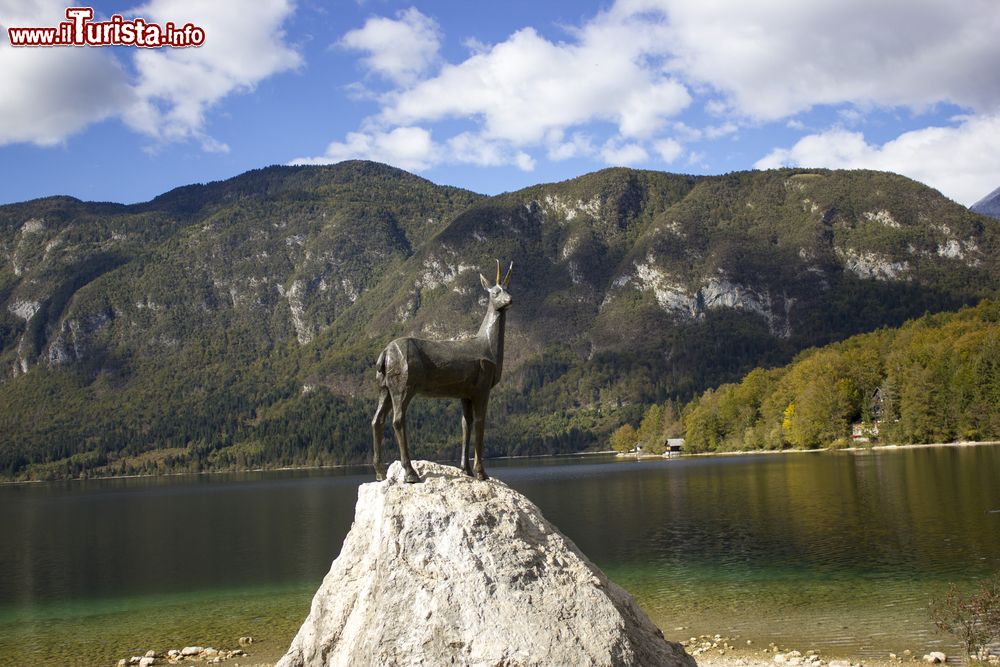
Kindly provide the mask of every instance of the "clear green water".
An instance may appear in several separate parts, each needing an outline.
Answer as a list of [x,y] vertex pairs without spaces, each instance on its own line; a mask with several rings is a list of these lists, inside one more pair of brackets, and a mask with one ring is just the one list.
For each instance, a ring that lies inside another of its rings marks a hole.
[[[888,652],[953,646],[935,633],[927,617],[926,603],[950,582],[967,583],[1000,569],[1000,512],[1000,450],[1000,446],[867,452],[739,456],[632,462],[593,458],[494,462],[490,471],[534,500],[548,517],[617,582],[630,590],[670,638],[719,633],[822,650],[829,655],[885,656]],[[193,644],[235,647],[238,636],[250,634],[259,640],[251,653],[262,660],[280,656],[307,612],[309,603],[350,525],[358,484],[370,480],[367,469],[89,481],[0,487],[0,664],[106,664],[150,648],[161,650]]]
[[302,585],[220,590],[207,590],[126,598],[106,598],[39,605],[30,609],[8,610],[0,616],[0,665],[60,664],[65,665],[114,665],[120,658],[143,654],[151,648],[161,651],[192,645],[238,648],[237,637],[247,635],[263,640],[248,649],[255,660],[273,661],[283,653],[304,617],[303,604],[306,609],[316,586]]

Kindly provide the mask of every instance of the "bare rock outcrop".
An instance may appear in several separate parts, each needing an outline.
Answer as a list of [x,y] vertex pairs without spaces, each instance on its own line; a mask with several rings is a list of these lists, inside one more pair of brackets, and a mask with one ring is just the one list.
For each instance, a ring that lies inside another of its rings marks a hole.
[[997,188],[970,207],[972,211],[1000,220],[1000,188]]
[[534,503],[497,480],[480,482],[464,476],[458,469],[422,461],[413,462],[425,482],[407,486],[398,462],[390,466],[387,481],[360,486],[355,520],[340,553],[313,599],[310,613],[278,666],[333,665],[615,665],[697,667],[695,662],[680,645],[666,640],[629,594],[612,582],[542,515]]

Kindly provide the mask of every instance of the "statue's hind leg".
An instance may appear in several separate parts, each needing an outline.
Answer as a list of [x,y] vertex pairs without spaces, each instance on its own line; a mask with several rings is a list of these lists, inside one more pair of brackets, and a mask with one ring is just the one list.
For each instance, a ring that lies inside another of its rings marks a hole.
[[385,471],[382,461],[382,455],[385,421],[387,415],[392,406],[390,394],[387,388],[381,388],[376,412],[372,420],[373,448],[373,464],[375,471],[376,480],[381,481],[385,479]]
[[483,399],[475,402],[474,407],[475,449],[475,454],[474,467],[475,475],[478,480],[484,480],[489,479],[483,463],[484,455],[483,448],[485,419],[488,396]]

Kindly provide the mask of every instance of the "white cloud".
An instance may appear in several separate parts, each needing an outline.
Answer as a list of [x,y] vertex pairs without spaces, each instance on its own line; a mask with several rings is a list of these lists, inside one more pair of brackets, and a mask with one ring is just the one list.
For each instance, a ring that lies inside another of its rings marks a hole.
[[818,105],[850,103],[862,105],[903,106],[919,110],[943,101],[984,112],[1000,107],[1000,77],[994,75],[1000,63],[1000,14],[994,0],[968,0],[958,3],[922,0],[872,2],[868,0],[816,0],[792,3],[782,0],[735,3],[730,0],[619,0],[610,13],[623,21],[639,17],[660,33],[664,50],[669,50],[669,68],[690,84],[706,84],[726,97],[724,103],[713,99],[707,106],[719,113],[729,106],[736,112],[764,120],[779,119]]
[[450,163],[471,164],[479,166],[497,166],[513,164],[525,171],[533,171],[535,164],[534,159],[525,152],[512,150],[506,142],[489,139],[481,135],[470,132],[464,132],[446,140],[447,150],[441,156],[441,161]]
[[55,0],[44,0],[31,3],[0,0],[0,26],[4,35],[0,41],[0,69],[3,73],[3,92],[0,96],[0,145],[18,142],[29,142],[45,146],[57,144],[89,124],[114,116],[119,109],[133,101],[134,96],[128,84],[126,74],[118,62],[110,53],[96,49],[56,48],[13,48],[6,42],[6,27],[32,27],[56,25],[64,16],[66,4]]
[[[3,73],[4,92],[0,99],[0,143],[31,142],[41,145],[56,144],[93,123],[120,116],[132,129],[164,142],[197,138],[206,150],[225,150],[225,146],[205,134],[205,113],[228,94],[251,90],[261,80],[299,65],[302,58],[286,43],[281,26],[292,10],[291,0],[263,0],[249,4],[231,0],[206,3],[195,0],[153,0],[145,5],[123,12],[126,18],[138,17],[161,24],[171,21],[179,25],[190,22],[205,29],[206,41],[202,47],[181,49],[108,49],[57,47],[51,48],[15,48],[0,43],[0,69]],[[53,26],[65,18],[66,4],[47,0],[30,3],[0,0],[0,16],[4,26]],[[131,76],[122,61],[135,67]]]
[[449,156],[453,161],[463,162],[480,166],[499,166],[510,162],[510,157],[505,154],[504,146],[500,142],[487,140],[481,136],[470,132],[463,132],[451,138],[446,142]]
[[688,142],[701,140],[704,136],[704,132],[697,128],[691,127],[683,122],[678,121],[672,124],[672,134],[675,136],[680,138],[680,140]]
[[515,156],[515,163],[522,171],[533,171],[535,166],[535,161],[531,156],[524,152],[518,152]]
[[421,127],[398,127],[390,131],[356,132],[348,133],[345,142],[333,142],[329,144],[323,156],[297,159],[290,164],[329,164],[351,159],[368,159],[388,163],[407,170],[420,171],[428,168],[437,161],[438,148],[434,143],[430,132]]
[[864,120],[865,115],[861,110],[854,108],[847,108],[838,110],[838,117],[844,125],[856,125]]
[[579,132],[574,133],[568,141],[563,141],[563,132],[552,132],[546,140],[548,147],[547,157],[551,160],[557,161],[594,155],[596,150],[589,135]]
[[525,171],[532,171],[536,163],[528,153],[511,149],[507,143],[493,140],[471,132],[463,132],[448,139],[442,144],[435,143],[430,131],[418,126],[405,126],[386,131],[375,129],[348,133],[344,142],[330,142],[323,156],[294,159],[290,164],[328,164],[350,159],[367,159],[386,163],[412,171],[422,171],[441,164],[470,164],[478,166],[496,166],[513,165]]
[[668,80],[648,86],[645,90],[640,90],[628,95],[622,100],[619,115],[619,130],[623,136],[647,139],[662,127],[667,117],[675,114],[690,102],[690,97],[684,87],[674,81]]
[[[444,150],[435,160],[488,166],[513,165],[525,170],[533,169],[536,161],[527,150],[543,147],[549,160],[599,156],[614,165],[648,160],[647,144],[655,140],[670,120],[690,104],[691,97],[686,87],[665,71],[655,56],[662,51],[658,33],[641,18],[618,18],[604,12],[579,28],[569,28],[567,41],[553,41],[526,27],[493,46],[468,38],[469,56],[457,63],[445,63],[433,76],[418,77],[437,53],[437,25],[423,27],[419,34],[433,36],[433,50],[429,38],[423,41],[427,48],[405,61],[419,64],[409,71],[394,61],[376,60],[391,31],[403,34],[420,14],[400,13],[395,20],[374,17],[340,41],[344,45],[368,50],[367,66],[394,81],[397,87],[380,97],[381,111],[361,124],[365,134],[376,136],[397,127],[425,126],[455,120],[474,123],[475,128],[444,140]],[[595,148],[589,133],[580,129],[598,124],[618,138],[600,149]],[[374,152],[362,156],[376,159]]]
[[688,154],[687,165],[702,168],[708,168],[706,161],[706,154],[702,151],[693,151]]
[[847,131],[841,128],[837,128],[818,134],[813,134],[802,138],[790,149],[776,148],[755,163],[756,169],[768,169],[808,164],[809,166],[826,167],[837,164],[834,168],[858,164],[861,159],[872,156],[876,151],[864,141],[863,133]]
[[368,52],[362,61],[366,67],[398,84],[405,84],[414,81],[436,60],[440,44],[439,28],[436,22],[412,7],[398,12],[395,20],[382,17],[371,17],[363,27],[346,33],[339,42],[342,47]]
[[706,112],[712,115],[719,116],[728,115],[734,112],[731,104],[725,101],[717,99],[710,99],[705,104],[705,108]]
[[[432,127],[439,135],[451,120],[463,123],[463,132],[444,141],[429,163],[460,160],[477,165],[528,165],[533,149],[542,149],[547,160],[590,158],[613,164],[638,164],[655,157],[672,164],[686,155],[687,164],[709,169],[706,147],[690,145],[738,135],[741,127],[779,123],[799,132],[809,131],[800,113],[827,105],[852,127],[862,128],[871,109],[903,108],[920,113],[942,104],[956,105],[979,115],[955,128],[934,128],[908,133],[882,146],[869,146],[861,133],[831,132],[808,136],[791,149],[776,151],[757,164],[817,160],[828,166],[868,166],[899,171],[934,185],[961,201],[977,197],[996,186],[991,153],[980,148],[995,145],[985,134],[1000,106],[1000,78],[993,75],[1000,63],[1000,15],[993,0],[972,0],[954,5],[934,0],[817,0],[797,3],[775,0],[739,4],[726,0],[616,0],[610,8],[566,31],[561,41],[527,27],[492,45],[468,38],[469,56],[428,73],[440,42],[437,26],[412,9],[394,19],[372,19],[342,40],[368,53],[367,66],[397,84],[377,99],[381,109],[361,125],[373,138],[401,127]],[[389,27],[411,36],[402,42],[425,45],[411,57],[413,68],[378,60]],[[677,118],[693,101],[711,121]],[[953,168],[956,160],[973,167]]]
[[704,136],[710,139],[715,139],[735,133],[739,130],[739,126],[732,122],[725,122],[720,124],[706,127],[704,131]]
[[683,152],[683,147],[677,140],[668,138],[655,142],[653,146],[655,150],[662,160],[667,163],[671,163],[681,156]]
[[646,150],[640,145],[636,143],[631,143],[619,144],[614,140],[609,140],[604,146],[601,151],[601,156],[607,164],[614,166],[629,166],[648,161],[649,156]]
[[[293,9],[291,0],[259,0],[249,3],[235,1],[205,3],[198,0],[152,0],[129,13],[160,23],[172,21],[180,25],[188,21],[203,28],[206,34],[205,44],[199,48],[139,50],[133,56],[138,78],[135,89],[141,101],[125,112],[124,118],[131,127],[158,139],[170,141],[192,138],[204,139],[205,115],[208,109],[230,93],[250,91],[262,80],[277,73],[298,67],[302,61],[297,52],[287,44],[281,26]],[[202,142],[209,149],[218,142]]]
[[612,40],[605,25],[592,24],[582,30],[576,43],[552,43],[530,28],[520,30],[485,52],[475,54],[457,65],[445,65],[438,75],[387,96],[379,120],[391,125],[441,121],[448,118],[479,119],[486,137],[504,140],[516,146],[539,144],[550,130],[561,131],[597,120],[615,124],[622,136],[643,137],[651,135],[665,120],[687,106],[691,99],[684,86],[642,63],[643,46],[634,39]]
[[868,143],[861,132],[853,132],[838,128],[804,137],[789,149],[776,149],[754,164],[759,169],[789,166],[840,168],[861,168],[890,171],[902,174],[936,188],[946,195],[965,205],[970,205],[995,188],[1000,181],[1000,114],[966,117],[955,127],[931,127],[907,132],[880,146]]

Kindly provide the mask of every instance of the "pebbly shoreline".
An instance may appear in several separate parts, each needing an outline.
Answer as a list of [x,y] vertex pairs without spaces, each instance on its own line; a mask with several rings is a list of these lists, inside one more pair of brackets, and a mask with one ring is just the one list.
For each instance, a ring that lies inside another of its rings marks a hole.
[[[963,664],[967,662],[964,657],[956,655],[949,656],[939,651],[920,654],[907,650],[899,654],[889,653],[883,658],[862,658],[827,654],[812,648],[804,651],[772,643],[762,647],[751,640],[717,634],[694,636],[677,640],[682,629],[675,629],[670,635],[673,640],[679,642],[701,667],[904,667],[904,665]],[[160,652],[150,650],[142,656],[132,656],[118,661],[118,667],[155,667],[161,665],[183,665],[187,667],[199,667],[210,664],[224,664],[233,667],[274,667],[285,651],[275,646],[263,651],[253,651],[253,656],[245,650],[253,650],[253,638],[243,636],[240,640],[240,649],[231,650],[194,646]],[[1000,666],[1000,655],[993,655],[979,663],[985,667]]]
[[183,665],[196,667],[200,665],[225,664],[235,667],[270,667],[274,661],[269,659],[262,663],[247,652],[254,643],[253,637],[246,636],[238,638],[239,649],[220,649],[209,646],[190,645],[182,648],[159,651],[151,649],[137,655],[119,659],[115,667],[152,667],[160,665]]
[[[765,647],[759,647],[751,640],[743,640],[717,634],[691,637],[680,642],[695,659],[700,667],[902,667],[907,663],[926,665],[941,664],[962,664],[967,662],[964,656],[948,656],[939,650],[920,654],[907,649],[900,654],[890,653],[883,658],[860,658],[848,656],[825,655],[820,651],[813,649],[803,651],[770,643]],[[978,664],[1000,666],[1000,655],[992,655]]]

